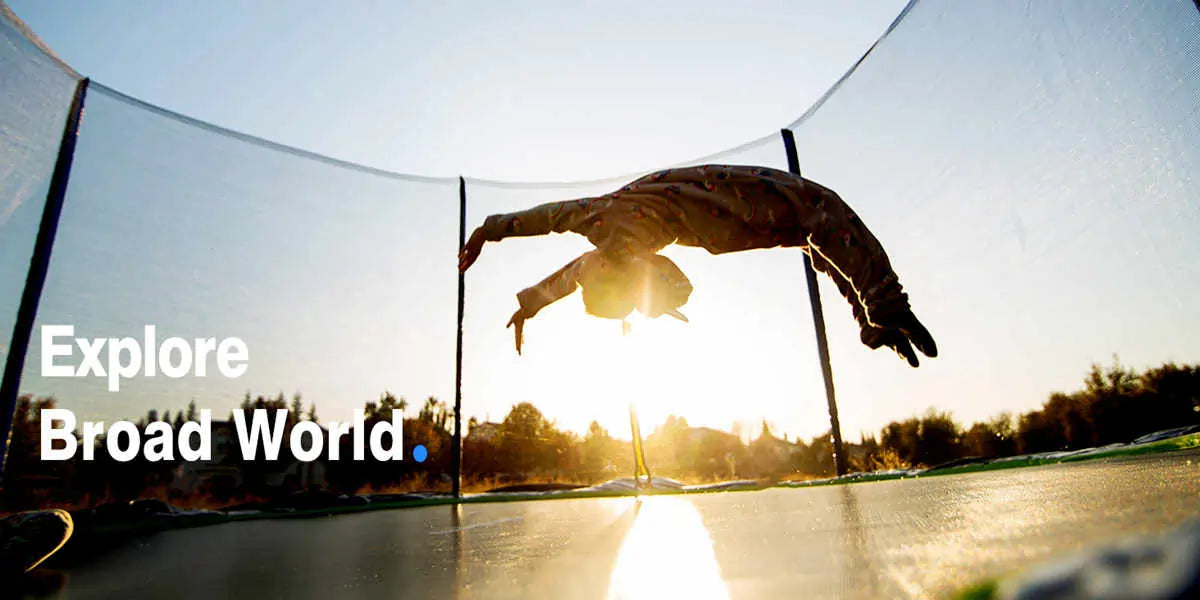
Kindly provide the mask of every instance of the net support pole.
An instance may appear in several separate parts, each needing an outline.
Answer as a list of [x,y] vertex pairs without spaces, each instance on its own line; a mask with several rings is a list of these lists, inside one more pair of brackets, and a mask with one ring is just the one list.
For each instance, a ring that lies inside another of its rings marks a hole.
[[[452,439],[453,470],[452,477],[452,493],[455,498],[461,497],[462,459],[462,383],[464,306],[465,292],[465,273],[459,271],[457,285],[456,352],[454,416],[454,427]],[[466,180],[460,175],[459,182],[459,251],[465,247],[466,237]]]
[[3,442],[0,448],[0,486],[3,486],[3,477],[11,436],[21,377],[39,303],[49,267],[51,253],[65,197],[80,124],[90,80],[85,77],[77,84],[63,130],[56,162],[52,174],[23,292],[14,325],[0,389],[0,437]]
[[[847,474],[847,467],[840,427],[827,340],[817,278],[809,256],[806,252],[803,260],[821,369],[823,377],[831,427],[831,433],[836,474],[840,476]],[[787,156],[789,171],[797,176],[801,175],[794,136],[791,130],[785,128],[781,130]]]

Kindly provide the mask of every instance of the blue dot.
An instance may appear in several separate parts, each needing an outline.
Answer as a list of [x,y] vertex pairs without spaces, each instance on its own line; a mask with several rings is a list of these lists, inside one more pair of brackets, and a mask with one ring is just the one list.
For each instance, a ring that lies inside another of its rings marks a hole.
[[419,463],[423,462],[427,459],[428,455],[428,451],[424,445],[416,445],[413,449],[413,457],[415,461]]

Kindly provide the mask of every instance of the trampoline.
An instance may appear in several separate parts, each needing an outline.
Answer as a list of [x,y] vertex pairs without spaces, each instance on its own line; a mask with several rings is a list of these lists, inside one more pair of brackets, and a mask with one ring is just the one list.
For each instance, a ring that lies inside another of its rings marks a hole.
[[[576,432],[593,420],[622,429],[633,389],[643,425],[700,406],[737,402],[747,421],[769,420],[784,430],[810,431],[829,422],[798,249],[718,257],[675,247],[666,252],[696,283],[687,326],[643,326],[643,357],[669,350],[699,383],[682,393],[669,378],[594,378],[563,393],[584,357],[595,372],[616,372],[630,364],[610,324],[581,320],[577,296],[546,310],[525,335],[551,339],[516,356],[506,323],[513,293],[586,249],[585,240],[564,238],[491,247],[461,288],[453,266],[465,223],[549,201],[598,195],[656,168],[574,182],[435,177],[367,167],[232,131],[129,96],[64,65],[4,6],[0,39],[0,352],[6,362],[3,399],[53,396],[85,421],[196,403],[222,416],[253,392],[299,391],[332,413],[391,389],[411,399],[460,399],[465,415],[497,415],[525,400]],[[843,429],[852,432],[921,412],[934,399],[968,392],[982,405],[1027,408],[1072,383],[1082,367],[1115,353],[1132,365],[1199,358],[1200,286],[1200,110],[1200,14],[1192,2],[967,3],[912,0],[877,41],[818,101],[779,126],[793,133],[803,174],[836,188],[884,243],[943,355],[914,371],[888,355],[866,351],[836,289],[820,286]],[[311,520],[238,523],[161,533],[69,570],[63,596],[258,594],[287,597],[369,594],[417,596],[628,597],[651,593],[698,597],[845,596],[927,597],[1119,534],[1159,531],[1197,516],[1194,452],[1083,464],[804,490],[774,489],[683,498],[605,499],[431,507]],[[39,327],[62,322],[90,336],[138,335],[147,322],[184,338],[239,336],[250,349],[252,366],[243,377],[134,378],[110,393],[103,378],[44,378]],[[783,136],[749,131],[747,143],[678,164],[752,164],[788,169]],[[429,474],[448,467],[449,449],[430,450]],[[59,160],[65,136],[75,145],[68,165]],[[956,417],[980,421],[990,415],[970,408]],[[797,298],[792,306],[760,298]]]

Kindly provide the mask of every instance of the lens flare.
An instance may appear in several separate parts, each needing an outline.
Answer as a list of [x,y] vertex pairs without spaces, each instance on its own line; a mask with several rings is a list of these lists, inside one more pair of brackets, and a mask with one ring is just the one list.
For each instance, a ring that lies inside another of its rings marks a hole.
[[679,598],[725,600],[730,597],[728,587],[721,575],[710,536],[699,513],[690,501],[680,498],[659,496],[644,498],[635,522],[619,550],[610,581],[607,598],[611,600],[649,598]]

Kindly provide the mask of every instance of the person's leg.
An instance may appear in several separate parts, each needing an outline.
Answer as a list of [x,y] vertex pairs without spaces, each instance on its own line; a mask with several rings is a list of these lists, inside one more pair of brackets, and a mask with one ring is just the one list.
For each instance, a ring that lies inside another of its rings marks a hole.
[[929,335],[912,314],[908,302],[881,244],[834,191],[783,171],[755,167],[715,165],[664,171],[639,180],[622,191],[631,197],[666,199],[678,225],[676,244],[702,247],[715,254],[758,248],[785,246],[805,248],[816,268],[829,275],[849,302],[862,331],[861,340],[872,349],[885,345],[894,348],[915,367],[917,362],[908,339],[928,356],[936,356],[936,346]]
[[825,259],[821,253],[811,253],[809,256],[814,269],[829,276],[841,294],[851,305],[853,315],[860,328],[860,341],[873,350],[885,345],[891,348],[912,365],[919,364],[907,338],[895,329],[887,329],[873,324],[866,318],[866,311],[850,281],[845,278],[841,272]]
[[812,182],[804,181],[804,192],[796,194],[801,227],[805,233],[807,250],[815,268],[829,275],[849,303],[860,326],[862,342],[873,349],[885,345],[894,348],[912,363],[916,361],[910,350],[905,351],[908,344],[890,332],[900,330],[920,350],[928,356],[936,356],[937,350],[933,339],[912,313],[907,298],[881,244],[854,212],[835,192]]
[[873,327],[866,316],[866,311],[850,281],[820,253],[807,252],[813,267],[816,271],[826,274],[832,280],[841,295],[848,301],[851,306],[854,319],[859,325],[863,332]]

